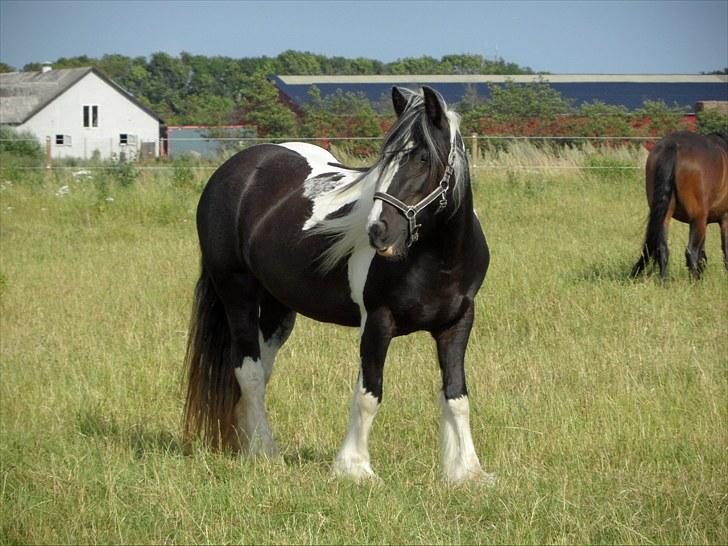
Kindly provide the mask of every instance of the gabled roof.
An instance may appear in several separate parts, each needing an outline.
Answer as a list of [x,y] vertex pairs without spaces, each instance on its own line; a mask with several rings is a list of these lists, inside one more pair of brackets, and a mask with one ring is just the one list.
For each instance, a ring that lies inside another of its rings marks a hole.
[[88,74],[93,73],[107,83],[135,105],[157,120],[163,122],[158,116],[139,102],[133,95],[91,66],[81,68],[59,69],[48,70],[44,72],[17,72],[0,74],[0,124],[19,125],[25,122],[70,88]]

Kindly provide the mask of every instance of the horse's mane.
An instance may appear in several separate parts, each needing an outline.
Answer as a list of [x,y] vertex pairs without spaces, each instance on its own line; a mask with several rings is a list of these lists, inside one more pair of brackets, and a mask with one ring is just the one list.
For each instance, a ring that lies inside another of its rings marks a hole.
[[[342,260],[351,254],[352,250],[361,245],[368,245],[368,236],[365,229],[380,179],[392,178],[402,157],[411,150],[416,140],[421,141],[433,159],[430,163],[430,176],[434,177],[445,165],[443,159],[448,157],[450,147],[446,149],[434,136],[427,118],[423,95],[418,93],[410,93],[404,110],[386,136],[377,162],[369,169],[360,170],[362,174],[349,183],[338,186],[327,195],[327,199],[344,205],[354,203],[347,214],[327,217],[311,229],[311,233],[325,235],[333,241],[320,256],[320,269],[324,272],[329,272]],[[451,180],[454,212],[460,205],[464,194],[463,189],[469,182],[468,164],[463,142],[459,132],[459,115],[449,110],[445,113],[449,122],[451,146],[455,146],[454,173]]]

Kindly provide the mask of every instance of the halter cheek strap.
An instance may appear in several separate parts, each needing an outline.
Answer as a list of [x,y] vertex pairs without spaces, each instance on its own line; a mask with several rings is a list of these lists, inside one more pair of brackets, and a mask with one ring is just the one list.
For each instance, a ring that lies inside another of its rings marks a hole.
[[419,236],[418,232],[421,225],[417,223],[417,214],[426,208],[432,203],[439,198],[437,213],[447,206],[447,199],[446,195],[449,188],[449,182],[454,170],[455,146],[453,142],[448,159],[448,163],[443,176],[439,183],[437,188],[420,201],[414,205],[410,206],[390,194],[383,192],[376,192],[373,197],[391,205],[401,212],[408,221],[409,233],[409,237],[407,243],[408,248],[418,240]]

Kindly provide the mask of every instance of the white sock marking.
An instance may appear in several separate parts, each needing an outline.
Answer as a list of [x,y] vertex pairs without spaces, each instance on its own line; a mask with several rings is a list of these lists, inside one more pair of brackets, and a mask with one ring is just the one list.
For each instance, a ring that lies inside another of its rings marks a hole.
[[495,479],[483,472],[474,447],[469,421],[469,403],[467,395],[457,399],[447,400],[441,393],[440,402],[442,410],[441,419],[441,433],[443,470],[447,480],[453,483],[457,483],[470,479],[480,479],[491,483]]
[[368,446],[368,440],[374,418],[378,410],[379,404],[377,400],[372,394],[365,392],[362,386],[361,375],[356,386],[352,400],[350,421],[348,431],[342,447],[336,457],[333,470],[334,474],[342,476],[348,476],[357,480],[377,478],[371,467]]
[[260,359],[256,361],[246,356],[241,367],[235,368],[235,375],[241,390],[241,397],[236,408],[236,414],[238,421],[238,427],[243,445],[247,445],[247,451],[252,455],[263,454],[269,456],[277,455],[277,448],[272,436],[266,417],[264,400],[266,381],[266,374]]

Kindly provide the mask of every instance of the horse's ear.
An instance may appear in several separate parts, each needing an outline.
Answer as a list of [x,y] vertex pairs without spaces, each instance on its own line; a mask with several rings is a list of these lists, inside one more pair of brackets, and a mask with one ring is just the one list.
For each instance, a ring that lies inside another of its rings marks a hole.
[[425,108],[428,118],[436,128],[442,129],[447,126],[447,118],[446,114],[447,108],[440,94],[432,88],[423,85],[423,91]]
[[395,86],[392,89],[392,100],[394,109],[397,116],[399,118],[406,107],[408,101],[403,92],[403,90]]

